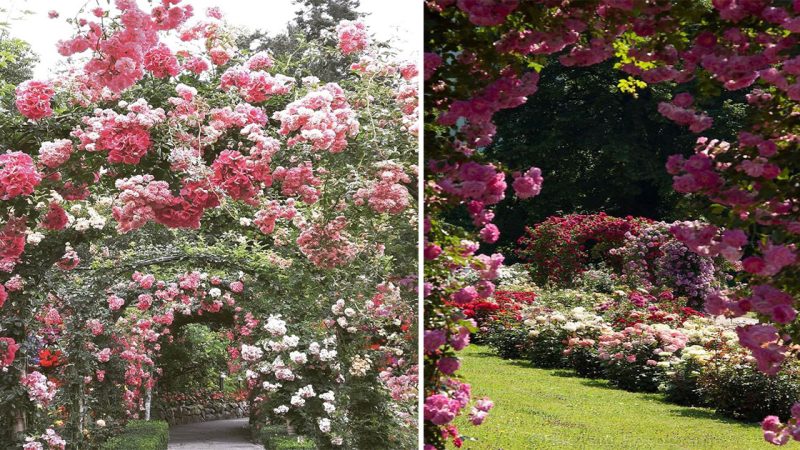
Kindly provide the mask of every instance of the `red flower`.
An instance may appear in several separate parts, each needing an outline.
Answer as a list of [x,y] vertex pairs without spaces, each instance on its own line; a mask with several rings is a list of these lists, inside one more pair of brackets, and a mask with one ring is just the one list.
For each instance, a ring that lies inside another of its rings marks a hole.
[[57,366],[60,362],[60,357],[62,356],[62,352],[59,350],[52,352],[48,349],[44,349],[39,352],[40,363],[38,364],[43,368],[48,368]]

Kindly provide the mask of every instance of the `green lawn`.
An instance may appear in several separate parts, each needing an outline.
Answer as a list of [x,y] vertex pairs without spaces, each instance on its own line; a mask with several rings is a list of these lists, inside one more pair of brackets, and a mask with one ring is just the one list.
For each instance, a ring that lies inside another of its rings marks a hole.
[[493,355],[487,347],[469,346],[463,353],[462,374],[473,386],[473,397],[489,396],[496,404],[483,426],[474,427],[463,417],[457,422],[462,433],[471,439],[465,439],[462,449],[502,449],[506,450],[551,449],[623,450],[628,449],[741,449],[754,450],[776,448],[763,440],[759,426],[721,418],[708,409],[683,407],[661,401],[661,395],[632,393],[609,387],[605,381],[578,378],[568,371],[536,369],[523,362],[505,360]]

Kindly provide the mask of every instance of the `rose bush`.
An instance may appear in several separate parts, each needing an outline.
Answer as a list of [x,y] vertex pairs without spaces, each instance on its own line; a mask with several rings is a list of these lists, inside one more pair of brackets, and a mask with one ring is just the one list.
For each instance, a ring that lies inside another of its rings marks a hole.
[[[274,348],[263,346],[273,334],[269,318],[280,315],[311,336],[343,334],[326,365],[303,366],[309,393],[337,392],[335,417],[312,405],[292,416],[292,425],[312,436],[320,447],[372,448],[369,439],[393,439],[398,448],[410,448],[417,433],[407,416],[416,408],[415,320],[416,272],[414,184],[418,128],[413,64],[391,60],[381,46],[370,46],[363,24],[342,25],[355,30],[340,36],[352,67],[337,81],[323,84],[306,69],[337,49],[306,42],[296,58],[278,59],[235,47],[235,36],[216,7],[196,18],[192,5],[166,0],[145,11],[134,1],[118,0],[108,7],[82,11],[72,22],[76,34],[58,43],[60,53],[75,62],[55,79],[30,81],[17,86],[17,111],[0,113],[0,270],[3,289],[0,310],[0,398],[7,407],[0,415],[0,442],[27,448],[94,448],[131,418],[146,417],[165,366],[162,349],[185,324],[202,323],[219,329],[227,344],[229,377],[244,383],[256,426],[269,420],[262,405],[296,389],[290,382],[265,395],[247,368]],[[353,325],[339,331],[340,321],[328,321],[330,303],[342,298],[355,305],[346,315]],[[376,71],[365,71],[357,62],[368,57]],[[357,378],[349,369],[365,364],[369,365]],[[382,420],[363,420],[365,409]]]

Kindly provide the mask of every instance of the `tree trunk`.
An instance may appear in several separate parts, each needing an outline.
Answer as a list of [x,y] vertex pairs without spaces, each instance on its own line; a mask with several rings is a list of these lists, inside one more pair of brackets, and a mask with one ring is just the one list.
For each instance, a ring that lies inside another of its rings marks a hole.
[[148,387],[146,388],[145,403],[145,415],[144,420],[149,421],[150,419],[150,415],[152,399],[152,387],[150,387],[148,382]]

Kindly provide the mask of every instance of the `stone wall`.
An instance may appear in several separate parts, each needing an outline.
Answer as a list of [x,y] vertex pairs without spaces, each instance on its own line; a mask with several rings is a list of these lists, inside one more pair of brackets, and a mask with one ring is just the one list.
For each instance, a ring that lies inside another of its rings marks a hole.
[[220,399],[222,400],[211,400],[202,405],[198,404],[184,403],[167,407],[162,405],[157,406],[155,413],[161,419],[165,420],[171,425],[175,425],[216,420],[244,418],[248,417],[249,413],[249,408],[247,402],[238,402],[230,400]]

